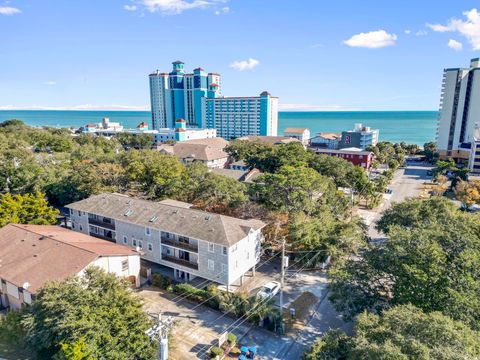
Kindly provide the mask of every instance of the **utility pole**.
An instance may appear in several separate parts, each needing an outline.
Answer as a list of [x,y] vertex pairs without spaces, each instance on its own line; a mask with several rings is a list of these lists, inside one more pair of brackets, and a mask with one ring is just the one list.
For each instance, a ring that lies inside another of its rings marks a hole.
[[283,299],[283,290],[284,286],[285,270],[288,265],[288,260],[286,260],[285,255],[285,250],[286,240],[284,236],[282,239],[282,247],[281,268],[281,273],[280,294],[280,316],[281,320],[280,324],[281,328],[281,332],[283,335],[283,306],[284,308]]
[[146,335],[147,335],[153,340],[159,342],[158,353],[158,360],[168,360],[168,335],[173,324],[173,317],[169,316],[164,320],[162,319],[161,314],[148,314],[156,320],[156,323],[153,327],[146,331]]

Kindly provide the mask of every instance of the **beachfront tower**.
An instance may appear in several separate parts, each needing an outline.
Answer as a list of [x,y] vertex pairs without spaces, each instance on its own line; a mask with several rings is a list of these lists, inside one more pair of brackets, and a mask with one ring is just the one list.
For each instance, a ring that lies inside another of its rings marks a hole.
[[221,78],[220,74],[214,73],[206,73],[204,69],[200,68],[196,68],[192,73],[185,73],[184,63],[178,60],[172,63],[172,71],[169,73],[162,73],[157,71],[149,75],[150,87],[150,94],[152,118],[152,125],[153,129],[167,128],[174,128],[176,119],[184,118],[188,127],[203,127],[202,122],[202,98],[207,96],[208,90],[211,84],[217,84],[217,93],[221,95]]
[[439,152],[440,158],[452,157],[457,161],[467,164],[470,170],[474,172],[480,172],[480,59],[476,58],[471,60],[469,68],[449,68],[444,70],[442,85],[442,90],[436,138],[437,148]]

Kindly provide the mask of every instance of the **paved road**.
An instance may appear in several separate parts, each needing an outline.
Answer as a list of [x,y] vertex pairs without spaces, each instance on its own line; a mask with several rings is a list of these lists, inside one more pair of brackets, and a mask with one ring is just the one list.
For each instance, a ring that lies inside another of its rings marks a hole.
[[422,190],[423,183],[431,179],[427,174],[428,170],[432,169],[432,166],[422,164],[410,163],[407,167],[399,169],[395,174],[389,188],[393,190],[393,194],[384,194],[382,203],[377,209],[371,210],[366,210],[360,209],[358,213],[369,227],[368,234],[372,239],[381,239],[385,238],[385,234],[378,233],[374,227],[375,222],[379,219],[383,211],[391,206],[395,202],[401,202],[409,198],[418,197]]

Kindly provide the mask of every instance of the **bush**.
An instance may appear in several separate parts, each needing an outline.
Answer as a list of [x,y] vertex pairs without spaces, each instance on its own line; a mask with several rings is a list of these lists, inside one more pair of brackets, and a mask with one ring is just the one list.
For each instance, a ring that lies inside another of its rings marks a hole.
[[172,284],[172,280],[168,277],[161,274],[153,274],[152,277],[152,285],[161,289],[168,289],[168,287]]
[[173,291],[178,294],[183,295],[184,295],[189,299],[198,302],[202,302],[209,297],[209,293],[208,292],[204,290],[198,289],[189,284],[179,284],[174,286],[173,287]]
[[211,348],[210,353],[211,358],[215,358],[224,354],[224,350],[216,346],[215,346]]
[[237,336],[236,335],[232,333],[228,333],[227,338],[227,342],[228,340],[229,345],[231,345],[231,346],[235,344],[237,340]]

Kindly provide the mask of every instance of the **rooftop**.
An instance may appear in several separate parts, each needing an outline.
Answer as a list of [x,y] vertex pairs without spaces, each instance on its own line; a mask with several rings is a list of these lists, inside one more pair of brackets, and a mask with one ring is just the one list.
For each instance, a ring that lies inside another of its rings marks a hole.
[[238,138],[238,140],[247,141],[259,141],[268,143],[273,145],[280,144],[286,144],[294,142],[296,142],[300,143],[300,140],[294,138],[282,136],[246,136]]
[[306,131],[310,129],[306,128],[286,128],[284,131],[284,133],[293,133],[302,134]]
[[28,291],[34,293],[48,281],[60,281],[66,278],[77,274],[89,265],[93,261],[100,257],[109,256],[119,256],[140,255],[136,251],[125,246],[113,243],[57,226],[41,225],[20,225],[10,224],[0,229],[0,277],[17,286],[22,287],[25,283],[29,284]]
[[175,205],[172,203],[148,201],[119,194],[108,193],[91,197],[66,206],[70,208],[115,219],[180,235],[199,240],[211,242],[222,245],[229,246],[233,245],[247,236],[252,229],[257,230],[262,228],[266,225],[262,221],[253,219],[245,220],[203,211]]

